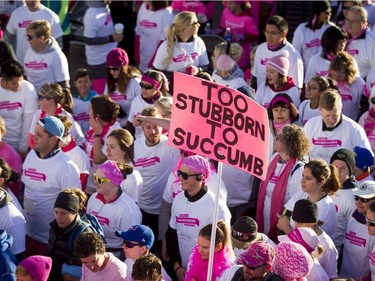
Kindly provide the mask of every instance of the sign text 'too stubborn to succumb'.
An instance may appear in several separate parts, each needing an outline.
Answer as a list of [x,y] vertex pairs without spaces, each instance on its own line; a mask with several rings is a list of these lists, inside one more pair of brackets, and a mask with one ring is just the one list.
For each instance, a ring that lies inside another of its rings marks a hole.
[[268,164],[269,130],[267,113],[265,109],[243,94],[233,89],[191,76],[175,72],[174,96],[170,129],[169,134],[169,144],[185,150],[194,152],[207,157],[235,166],[264,180]]

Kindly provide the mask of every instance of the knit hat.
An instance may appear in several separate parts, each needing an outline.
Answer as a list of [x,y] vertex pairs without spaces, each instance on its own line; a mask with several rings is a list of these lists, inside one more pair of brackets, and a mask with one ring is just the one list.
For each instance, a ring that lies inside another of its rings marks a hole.
[[117,67],[126,66],[129,64],[129,60],[128,55],[126,51],[120,48],[114,48],[108,53],[106,63],[107,66]]
[[258,232],[258,227],[256,221],[250,217],[246,216],[241,216],[243,217],[238,218],[232,227],[232,238],[237,239],[241,241],[249,242],[253,241],[256,237]]
[[362,198],[369,199],[375,197],[375,181],[373,181],[369,180],[362,183],[360,185],[357,190],[355,190],[353,194]]
[[42,119],[38,120],[37,123],[38,124],[46,131],[51,134],[57,137],[58,137],[61,141],[64,134],[64,130],[65,130],[63,123],[57,117],[53,116],[47,116]]
[[216,68],[221,71],[229,71],[233,69],[235,65],[235,62],[229,55],[225,54],[221,54],[217,59],[216,64]]
[[339,160],[344,161],[347,165],[349,169],[350,175],[352,175],[355,167],[355,153],[351,150],[344,148],[342,148],[333,153],[333,154],[330,159],[330,164],[332,164],[335,160]]
[[60,208],[68,211],[72,213],[78,213],[79,209],[79,200],[78,196],[72,193],[62,192],[60,192],[56,199],[55,203],[54,208]]
[[364,147],[360,146],[356,146],[353,150],[354,151],[356,155],[355,160],[355,166],[364,171],[374,164],[374,158],[371,152],[371,151]]
[[34,255],[36,256],[31,256],[23,260],[19,265],[26,269],[30,274],[33,280],[42,281],[47,281],[50,273],[52,264],[52,260],[50,257],[42,256]]
[[193,155],[185,158],[181,161],[181,166],[183,165],[192,170],[194,173],[199,174],[203,174],[205,178],[204,181],[205,183],[211,174],[211,171],[209,163],[207,159],[199,155]]
[[277,72],[286,77],[288,73],[289,69],[289,65],[290,65],[288,57],[289,57],[289,53],[286,51],[285,51],[280,54],[273,57],[267,61],[266,66],[270,67],[277,71]]
[[319,14],[322,12],[326,11],[331,9],[331,6],[329,1],[323,0],[319,0],[321,1],[314,1],[313,8],[312,6],[312,11],[313,13],[318,15]]
[[302,280],[306,280],[304,277],[311,271],[313,264],[313,260],[311,256],[303,246],[297,243],[288,241],[279,243],[275,248],[275,255],[274,262],[272,268],[273,272],[279,276],[286,281]]
[[275,254],[275,252],[273,248],[269,243],[262,241],[256,241],[258,242],[251,243],[249,247],[245,252],[240,255],[238,259],[237,264],[242,264],[251,267],[257,267],[262,265],[267,264],[272,266]]
[[282,235],[278,236],[278,240],[281,242],[290,241],[295,242],[301,245],[310,253],[314,251],[318,245],[320,240],[319,239],[319,238],[313,229],[309,227],[301,227],[293,229],[288,235]]
[[143,225],[139,224],[141,225],[134,225],[130,227],[127,231],[116,231],[115,234],[117,237],[121,237],[123,240],[128,241],[133,241],[138,243],[144,246],[149,250],[152,246],[154,242],[154,236],[153,231],[147,226]]
[[311,201],[307,199],[300,199],[295,203],[293,211],[292,218],[295,222],[304,223],[317,223],[318,221],[318,208],[316,203]]

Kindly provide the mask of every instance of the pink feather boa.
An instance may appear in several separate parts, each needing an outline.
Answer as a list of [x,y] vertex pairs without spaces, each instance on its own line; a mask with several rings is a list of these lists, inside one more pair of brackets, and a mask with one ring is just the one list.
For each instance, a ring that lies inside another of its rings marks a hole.
[[[208,259],[206,260],[202,259],[198,249],[197,244],[193,249],[193,251],[188,261],[188,269],[185,277],[185,281],[191,281],[192,278],[196,281],[204,281],[207,279],[208,263]],[[214,256],[212,275],[211,281],[217,280],[226,269],[233,265],[235,259],[234,254],[228,251],[227,247],[223,247],[220,251],[216,252]]]

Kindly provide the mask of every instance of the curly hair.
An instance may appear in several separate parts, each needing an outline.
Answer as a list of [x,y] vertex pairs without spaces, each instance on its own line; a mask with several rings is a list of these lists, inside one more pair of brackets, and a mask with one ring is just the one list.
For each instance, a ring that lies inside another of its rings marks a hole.
[[79,258],[86,258],[92,255],[100,254],[104,254],[106,251],[105,243],[99,235],[95,233],[91,232],[92,233],[82,233],[74,242],[74,250]]
[[339,180],[339,176],[337,168],[334,165],[330,164],[329,166],[325,160],[321,159],[312,159],[314,160],[310,160],[307,164],[305,164],[304,168],[308,168],[310,169],[313,176],[317,181],[318,182],[324,181],[324,185],[322,187],[323,191],[327,194],[331,195],[338,191],[340,189],[341,185]]
[[283,143],[289,156],[293,159],[301,159],[306,156],[307,156],[310,148],[310,142],[302,128],[294,124],[289,124],[282,128],[281,134],[278,135],[278,140]]
[[133,280],[148,280],[157,281],[161,277],[162,271],[162,264],[160,259],[156,256],[152,254],[148,254],[137,259],[134,264],[133,267],[132,272],[132,276],[131,276]]

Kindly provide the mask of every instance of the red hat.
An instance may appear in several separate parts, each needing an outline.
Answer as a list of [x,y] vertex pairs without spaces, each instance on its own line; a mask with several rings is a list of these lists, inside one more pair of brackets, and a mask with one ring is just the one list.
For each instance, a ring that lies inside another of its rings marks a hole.
[[126,66],[129,64],[129,60],[128,55],[126,51],[120,48],[114,48],[109,52],[107,56],[107,60],[106,65],[108,66],[117,67]]

